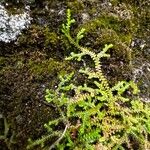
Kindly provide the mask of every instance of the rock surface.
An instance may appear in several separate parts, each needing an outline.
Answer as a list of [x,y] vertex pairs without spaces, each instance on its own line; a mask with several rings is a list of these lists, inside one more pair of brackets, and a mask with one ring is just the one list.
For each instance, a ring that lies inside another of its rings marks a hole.
[[[14,134],[14,144],[10,140],[4,141],[0,141],[0,149],[4,150],[7,149],[10,143],[12,150],[26,150],[27,142],[28,138],[36,139],[45,133],[45,130],[43,124],[56,116],[54,107],[45,104],[44,96],[46,88],[55,88],[58,82],[58,76],[73,71],[78,75],[76,71],[82,64],[73,64],[65,61],[64,59],[73,49],[61,33],[61,26],[64,22],[66,17],[66,9],[70,8],[76,21],[71,30],[74,36],[82,27],[86,29],[85,39],[84,37],[80,44],[91,48],[95,51],[99,51],[105,44],[113,43],[114,47],[110,52],[111,56],[109,60],[103,60],[102,65],[104,72],[111,84],[113,84],[120,80],[128,80],[132,79],[137,82],[141,91],[140,95],[144,101],[149,102],[150,77],[149,74],[150,70],[149,66],[150,62],[150,43],[149,39],[150,31],[150,8],[149,10],[150,0],[123,0],[125,1],[117,0],[19,0],[15,1],[7,0],[2,0],[0,3],[0,100],[0,115],[2,114],[10,125],[10,134]],[[82,83],[82,77],[79,76],[79,79]],[[30,10],[24,9],[29,6]]]

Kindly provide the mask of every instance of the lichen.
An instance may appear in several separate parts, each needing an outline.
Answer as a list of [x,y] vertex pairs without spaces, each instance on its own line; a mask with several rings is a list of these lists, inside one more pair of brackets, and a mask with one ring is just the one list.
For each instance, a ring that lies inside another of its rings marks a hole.
[[16,40],[16,37],[17,39],[18,35],[20,35],[22,30],[28,27],[31,22],[31,17],[29,16],[29,12],[25,12],[21,14],[11,15],[8,14],[4,6],[0,5],[0,14],[1,18],[0,23],[0,41],[6,42],[6,43],[10,42],[14,40]]

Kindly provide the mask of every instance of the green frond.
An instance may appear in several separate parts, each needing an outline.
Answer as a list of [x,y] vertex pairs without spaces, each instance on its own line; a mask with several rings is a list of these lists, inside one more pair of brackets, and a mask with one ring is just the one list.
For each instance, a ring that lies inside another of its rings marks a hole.
[[84,142],[88,143],[92,143],[100,138],[100,134],[101,130],[99,129],[95,129],[97,130],[92,130],[92,132],[88,132],[87,134],[82,135],[81,140]]
[[126,89],[127,90],[129,88],[130,84],[128,82],[124,81],[119,81],[115,86],[110,89],[113,91],[118,91],[119,96],[120,95],[124,93]]
[[83,27],[78,33],[76,37],[76,43],[80,44],[79,43],[79,41],[84,37],[85,29]]
[[136,84],[131,80],[129,83],[131,87],[133,90],[133,94],[138,94],[140,91],[137,86],[137,84]]
[[70,34],[70,30],[71,24],[75,23],[75,19],[71,19],[71,11],[69,8],[67,11],[67,23],[62,25],[62,32],[67,36],[71,35]]
[[58,136],[62,133],[60,132],[56,131],[51,134],[45,135],[35,141],[33,141],[30,139],[28,140],[29,144],[28,143],[27,149],[31,149],[36,146],[40,145],[41,149],[42,148],[45,146],[45,142],[51,138],[57,136]]
[[76,104],[80,102],[80,101],[84,101],[92,97],[90,95],[89,93],[82,94],[80,93],[81,94],[76,94],[71,100],[70,98],[70,102],[73,104],[74,102]]
[[65,60],[71,60],[76,59],[74,60],[81,61],[82,60],[82,56],[86,55],[84,53],[80,53],[76,54],[73,52],[71,52],[70,56],[66,57]]

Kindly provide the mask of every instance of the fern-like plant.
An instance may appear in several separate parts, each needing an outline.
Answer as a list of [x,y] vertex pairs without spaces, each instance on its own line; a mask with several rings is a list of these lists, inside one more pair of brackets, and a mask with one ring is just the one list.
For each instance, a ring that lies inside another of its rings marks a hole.
[[[96,53],[88,48],[83,47],[79,44],[81,39],[84,37],[85,28],[80,30],[75,38],[71,36],[70,29],[71,25],[76,21],[73,19],[71,19],[71,14],[70,10],[67,10],[67,23],[62,25],[62,31],[72,46],[76,47],[78,49],[78,53],[71,52],[70,56],[65,59],[68,60],[72,60],[83,61],[85,55],[89,55],[94,63],[94,67],[86,65],[79,70],[82,75],[86,77],[86,81],[82,84],[78,85],[73,84],[74,78],[74,73],[60,77],[60,82],[56,90],[46,90],[46,94],[45,98],[48,103],[53,103],[56,107],[60,115],[58,118],[55,118],[45,125],[48,131],[48,135],[41,138],[35,141],[30,142],[27,148],[31,148],[37,145],[41,145],[43,148],[45,142],[52,139],[53,136],[57,140],[51,145],[49,149],[55,148],[60,150],[67,149],[79,149],[92,150],[96,149],[103,150],[134,149],[135,144],[139,147],[145,149],[150,146],[148,139],[150,132],[150,109],[149,104],[144,103],[137,98],[138,89],[135,83],[131,81],[119,81],[115,86],[110,86],[107,79],[104,75],[101,68],[101,58],[110,57],[110,55],[106,52],[114,46],[110,44],[105,46],[100,52]],[[125,95],[125,91],[130,90],[135,96],[130,97]]]

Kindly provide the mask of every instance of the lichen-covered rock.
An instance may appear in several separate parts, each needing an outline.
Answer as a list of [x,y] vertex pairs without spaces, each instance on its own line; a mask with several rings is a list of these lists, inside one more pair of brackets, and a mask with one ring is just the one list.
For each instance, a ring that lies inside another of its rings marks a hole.
[[7,11],[3,5],[0,5],[0,41],[6,42],[6,43],[16,40],[16,37],[17,39],[18,35],[20,35],[22,30],[27,28],[31,22],[31,18],[29,14],[29,9],[26,5],[26,8],[27,10],[21,14],[11,15],[9,15]]

